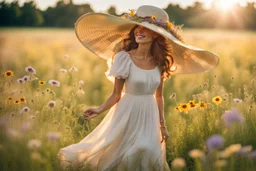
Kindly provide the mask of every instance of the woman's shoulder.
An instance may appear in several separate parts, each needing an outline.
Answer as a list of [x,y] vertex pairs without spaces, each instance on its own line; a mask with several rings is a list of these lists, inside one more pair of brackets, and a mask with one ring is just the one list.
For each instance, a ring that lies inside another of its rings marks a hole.
[[123,50],[118,52],[114,55],[114,59],[118,59],[117,58],[121,60],[130,60],[130,55],[127,51]]

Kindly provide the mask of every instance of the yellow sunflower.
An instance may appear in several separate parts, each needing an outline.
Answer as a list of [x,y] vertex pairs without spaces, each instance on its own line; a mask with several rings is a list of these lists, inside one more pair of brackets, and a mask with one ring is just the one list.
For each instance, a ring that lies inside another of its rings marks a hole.
[[20,100],[16,100],[15,99],[14,104],[20,104],[22,102]]
[[222,98],[219,96],[217,96],[213,98],[212,101],[217,105],[218,105],[222,102]]
[[190,109],[190,104],[183,103],[185,104],[181,104],[180,107],[185,114],[187,114],[189,109]]
[[21,103],[25,103],[26,101],[25,97],[22,97],[19,99]]
[[39,81],[39,85],[44,85],[45,83],[45,81],[43,81],[39,80],[38,83]]
[[201,102],[200,102],[197,104],[200,108],[200,110],[205,110],[203,109],[207,108],[207,103]]
[[7,77],[12,77],[14,75],[13,72],[14,71],[9,70],[7,71],[6,71],[4,75]]
[[11,98],[10,96],[6,98],[7,101],[11,101],[12,100],[12,96]]

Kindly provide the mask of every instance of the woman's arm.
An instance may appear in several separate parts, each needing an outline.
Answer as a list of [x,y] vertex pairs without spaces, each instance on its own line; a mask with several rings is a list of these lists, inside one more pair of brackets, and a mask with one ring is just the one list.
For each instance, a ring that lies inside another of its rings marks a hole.
[[110,108],[120,100],[123,87],[125,79],[121,79],[115,78],[114,88],[112,93],[106,101],[106,102],[97,108],[89,108],[83,111],[83,115],[86,120],[88,120],[102,113]]
[[168,131],[165,125],[164,110],[164,106],[163,89],[163,77],[161,77],[161,81],[160,84],[157,89],[155,93],[156,100],[158,105],[159,113],[160,127],[162,137],[161,144],[163,141],[167,141],[167,140],[169,136],[169,135]]
[[161,76],[161,80],[160,84],[157,89],[155,93],[156,100],[158,105],[159,113],[160,124],[161,126],[165,126],[164,110],[164,105],[163,90],[163,79]]

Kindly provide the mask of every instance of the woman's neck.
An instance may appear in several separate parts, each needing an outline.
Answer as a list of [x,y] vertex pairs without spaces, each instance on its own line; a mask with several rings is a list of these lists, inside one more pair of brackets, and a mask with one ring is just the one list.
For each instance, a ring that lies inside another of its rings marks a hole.
[[135,53],[134,55],[139,58],[142,59],[146,59],[150,58],[151,54],[150,56],[150,50],[152,42],[148,42],[150,43],[143,43],[139,44],[137,49],[135,49]]

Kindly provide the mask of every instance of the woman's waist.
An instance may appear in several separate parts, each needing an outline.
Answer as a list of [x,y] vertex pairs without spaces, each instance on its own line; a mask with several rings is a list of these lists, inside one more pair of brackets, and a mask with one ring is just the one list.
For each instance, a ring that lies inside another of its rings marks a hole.
[[150,93],[135,93],[137,94],[133,93],[124,92],[124,95],[129,96],[135,96],[148,97],[154,97],[154,94]]

